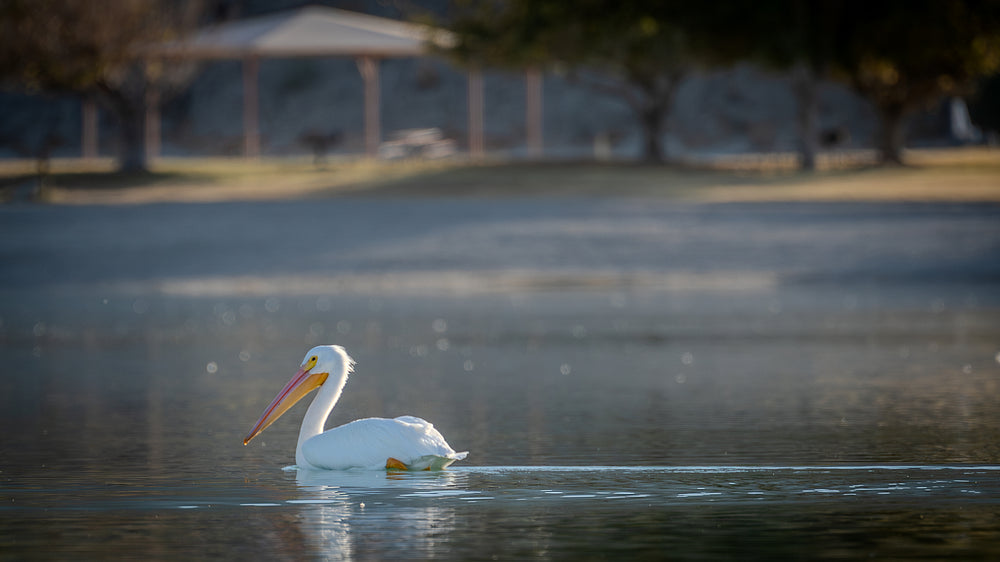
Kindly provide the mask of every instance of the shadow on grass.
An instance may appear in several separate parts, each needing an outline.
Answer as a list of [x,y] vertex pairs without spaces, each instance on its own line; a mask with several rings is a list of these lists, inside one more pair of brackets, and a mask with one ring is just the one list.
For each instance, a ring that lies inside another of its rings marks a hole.
[[[697,197],[700,191],[711,187],[776,186],[800,181],[818,174],[793,170],[758,170],[736,171],[681,164],[655,165],[632,163],[609,163],[590,161],[523,162],[468,164],[417,172],[400,177],[371,180],[360,191],[331,190],[322,194],[330,196],[400,197],[417,196],[458,197],[520,197],[569,195],[586,196],[646,196]],[[821,175],[865,173],[860,169],[818,173]]]
[[197,183],[211,181],[211,177],[207,175],[168,171],[149,171],[147,172],[89,172],[53,173],[46,177],[45,182],[46,186],[72,190],[141,188],[169,182],[174,183]]
[[186,172],[145,172],[89,171],[87,172],[56,172],[42,175],[36,174],[17,174],[0,176],[0,202],[34,201],[43,202],[49,199],[48,195],[52,189],[80,192],[93,191],[121,191],[144,188],[167,183],[182,184],[197,184],[211,181],[211,176]]

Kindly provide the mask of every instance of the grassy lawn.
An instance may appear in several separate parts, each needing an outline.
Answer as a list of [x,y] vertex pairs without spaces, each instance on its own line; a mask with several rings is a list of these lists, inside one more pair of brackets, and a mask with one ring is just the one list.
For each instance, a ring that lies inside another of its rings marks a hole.
[[[741,156],[704,163],[661,167],[625,163],[571,162],[539,162],[398,161],[340,160],[317,168],[309,159],[159,159],[149,174],[125,175],[113,172],[113,161],[55,160],[40,192],[41,200],[65,204],[116,204],[182,201],[260,200],[311,197],[352,196],[389,197],[508,197],[609,196],[666,198],[701,202],[839,200],[1000,201],[1000,151],[983,148],[908,151],[906,167],[876,167],[865,165],[864,159],[825,158],[818,173],[802,173],[794,169],[794,160],[787,156]],[[10,198],[34,183],[32,161],[0,161],[0,190]]]

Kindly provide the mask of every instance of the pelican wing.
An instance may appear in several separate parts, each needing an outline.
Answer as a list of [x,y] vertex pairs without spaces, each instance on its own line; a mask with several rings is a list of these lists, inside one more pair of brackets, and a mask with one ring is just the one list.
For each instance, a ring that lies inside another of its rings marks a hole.
[[398,459],[412,469],[439,469],[465,457],[467,453],[456,453],[431,423],[413,416],[403,416],[395,419],[371,418],[357,420],[322,433],[307,440],[302,446],[302,451],[309,464],[317,468],[334,469],[362,468],[367,469],[384,469],[388,458]]

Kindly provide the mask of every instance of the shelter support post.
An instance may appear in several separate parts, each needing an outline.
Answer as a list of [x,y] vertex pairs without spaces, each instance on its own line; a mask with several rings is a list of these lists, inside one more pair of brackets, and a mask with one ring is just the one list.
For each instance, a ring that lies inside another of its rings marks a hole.
[[251,55],[243,58],[243,92],[244,96],[243,105],[244,147],[244,157],[249,158],[257,158],[260,153],[260,137],[258,121],[259,113],[259,99],[258,94],[259,82],[258,78],[259,70],[259,57]]
[[468,70],[468,101],[469,121],[468,128],[470,156],[474,159],[482,158],[484,153],[484,122],[483,118],[484,108],[484,98],[483,77],[480,69],[476,68]]
[[368,56],[357,58],[357,64],[364,83],[364,123],[366,156],[376,159],[381,141],[380,103],[379,63],[376,58]]
[[96,158],[98,155],[98,110],[96,102],[93,95],[85,95],[82,100],[81,112],[82,121],[81,125],[82,129],[81,149],[83,158]]
[[159,90],[155,85],[151,84],[147,86],[145,105],[145,141],[146,157],[149,162],[160,156],[161,145],[160,94]]
[[525,77],[526,99],[526,126],[528,155],[535,158],[541,157],[543,152],[543,129],[542,125],[543,85],[543,78],[541,70],[537,67],[529,67],[526,71]]

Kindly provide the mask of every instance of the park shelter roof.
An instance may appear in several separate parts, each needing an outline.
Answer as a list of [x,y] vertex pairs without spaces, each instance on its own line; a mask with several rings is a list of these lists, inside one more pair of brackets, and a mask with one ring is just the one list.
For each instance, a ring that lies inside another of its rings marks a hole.
[[299,9],[220,24],[205,28],[189,38],[167,44],[157,49],[159,54],[192,58],[243,58],[248,56],[269,57],[347,56],[409,57],[427,54],[427,41],[443,44],[448,42],[448,32],[421,25],[321,6],[307,6]]
[[[417,57],[431,54],[431,45],[447,47],[455,42],[450,32],[432,27],[321,6],[308,6],[294,10],[215,25],[203,29],[189,37],[150,48],[146,52],[147,58],[238,59],[242,61],[243,85],[243,122],[244,152],[247,157],[257,157],[260,152],[258,73],[260,58],[279,58],[345,56],[355,58],[364,82],[364,113],[366,153],[371,157],[377,156],[381,136],[379,60],[388,57]],[[474,158],[483,153],[483,83],[480,70],[469,70],[469,147]],[[529,106],[534,107],[528,120],[529,144],[541,149],[541,74],[534,70],[529,72]],[[157,123],[159,119],[157,103],[151,103],[147,109],[147,123]],[[147,136],[158,136],[159,127],[151,126],[147,128]],[[159,146],[158,140],[147,140],[147,146]]]

